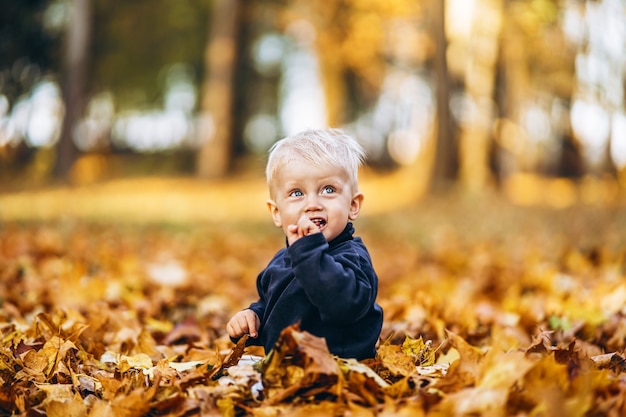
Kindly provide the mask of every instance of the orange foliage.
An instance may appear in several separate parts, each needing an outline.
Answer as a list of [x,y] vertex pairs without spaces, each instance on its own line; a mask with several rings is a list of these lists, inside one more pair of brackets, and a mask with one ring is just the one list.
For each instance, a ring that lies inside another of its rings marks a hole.
[[622,208],[583,207],[564,211],[521,210],[493,201],[489,207],[460,200],[455,204],[428,202],[433,206],[359,220],[358,230],[370,249],[381,280],[379,301],[385,310],[385,321],[376,357],[362,362],[331,356],[323,340],[293,327],[286,329],[272,352],[232,345],[223,328],[228,318],[255,298],[255,277],[282,242],[278,233],[257,224],[144,225],[91,223],[68,219],[40,223],[6,223],[0,226],[0,414],[118,416],[257,415],[415,415],[420,416],[619,415],[626,413],[626,341],[625,226]]

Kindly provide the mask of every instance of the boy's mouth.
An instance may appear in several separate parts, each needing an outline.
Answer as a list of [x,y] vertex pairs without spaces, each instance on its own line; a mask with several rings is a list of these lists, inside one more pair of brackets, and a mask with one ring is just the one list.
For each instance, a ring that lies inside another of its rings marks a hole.
[[321,229],[322,228],[326,225],[326,221],[324,219],[318,218],[312,218],[311,220],[317,227]]

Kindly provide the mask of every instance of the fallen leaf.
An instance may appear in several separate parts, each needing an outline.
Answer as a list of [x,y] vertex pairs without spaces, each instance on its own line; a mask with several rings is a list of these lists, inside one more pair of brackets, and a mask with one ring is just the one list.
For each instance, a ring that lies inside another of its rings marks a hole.
[[432,347],[432,341],[424,341],[421,337],[414,339],[407,336],[404,341],[401,348],[402,353],[411,357],[416,365],[421,366],[429,366],[435,364],[435,351]]
[[377,358],[386,369],[394,375],[401,376],[411,376],[417,374],[417,369],[415,363],[415,359],[410,356],[403,353],[401,346],[388,344],[382,344],[377,350]]
[[332,397],[338,397],[340,390],[339,382],[341,373],[339,366],[330,354],[325,340],[300,330],[297,324],[284,329],[281,333],[275,346],[269,353],[261,366],[263,377],[263,384],[268,393],[267,398],[270,404],[281,402],[296,395],[304,397],[322,394]]
[[433,385],[437,389],[450,394],[463,388],[475,385],[479,379],[481,370],[480,366],[485,355],[477,348],[472,346],[463,339],[454,333],[447,331],[448,339],[451,345],[459,353],[459,359],[451,363],[449,368],[444,378],[436,381]]

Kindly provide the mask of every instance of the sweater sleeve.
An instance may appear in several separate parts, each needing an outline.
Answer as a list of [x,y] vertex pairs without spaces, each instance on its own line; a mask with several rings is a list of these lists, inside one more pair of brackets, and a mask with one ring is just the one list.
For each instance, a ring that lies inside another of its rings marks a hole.
[[[259,318],[261,323],[261,328],[257,329],[260,335],[263,325],[263,320],[266,308],[266,302],[264,296],[264,291],[262,288],[262,279],[263,271],[257,279],[257,288],[259,295],[259,299],[249,305],[248,309],[252,310]],[[249,338],[246,345],[262,345],[262,341],[258,338],[254,339],[253,338]],[[231,338],[232,343],[236,343],[240,338]]]
[[342,324],[349,324],[362,318],[375,302],[377,291],[377,278],[366,250],[358,247],[358,243],[352,240],[341,244],[341,247],[329,251],[329,246],[321,232],[303,237],[289,247],[289,253],[296,278],[306,293],[312,304],[316,306],[323,321],[331,321]]
[[264,279],[265,270],[259,274],[256,281],[258,296],[259,294],[259,299],[256,301],[250,304],[249,309],[255,312],[261,321],[262,323],[266,308],[266,299],[265,295],[266,291],[264,287]]

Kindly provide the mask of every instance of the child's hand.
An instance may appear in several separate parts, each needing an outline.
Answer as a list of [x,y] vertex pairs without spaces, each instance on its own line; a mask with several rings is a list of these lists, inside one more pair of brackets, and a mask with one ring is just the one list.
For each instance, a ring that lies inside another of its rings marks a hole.
[[258,330],[260,326],[260,320],[256,313],[248,308],[235,314],[226,325],[227,334],[232,338],[239,338],[248,333],[252,338],[256,338],[258,335]]
[[315,233],[321,233],[319,227],[309,219],[306,215],[302,215],[298,220],[297,224],[293,224],[288,226],[288,234],[287,238],[290,245],[292,244],[300,238],[307,235]]

